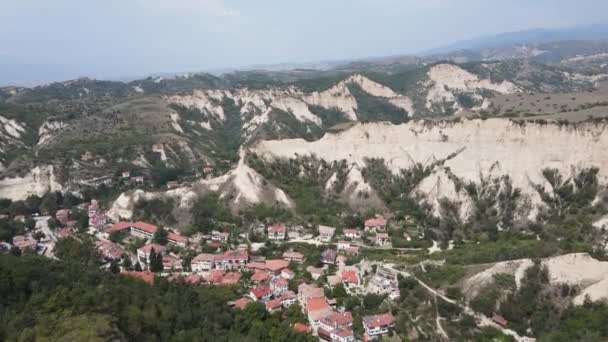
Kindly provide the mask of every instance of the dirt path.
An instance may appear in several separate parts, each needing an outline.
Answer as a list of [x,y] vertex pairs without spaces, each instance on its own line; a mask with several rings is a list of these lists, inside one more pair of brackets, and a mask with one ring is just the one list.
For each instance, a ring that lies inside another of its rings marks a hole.
[[[459,306],[466,313],[474,317],[480,327],[490,326],[500,330],[503,334],[511,336],[518,342],[533,342],[537,339],[525,336],[521,336],[516,332],[510,329],[504,328],[493,321],[483,313],[476,312],[471,308],[445,296],[416,277],[408,272],[397,270],[390,264],[386,264],[385,267],[406,277],[412,277],[424,288],[435,296],[440,298],[449,303]],[[438,328],[442,328],[439,321],[439,316],[437,316],[437,320]]]

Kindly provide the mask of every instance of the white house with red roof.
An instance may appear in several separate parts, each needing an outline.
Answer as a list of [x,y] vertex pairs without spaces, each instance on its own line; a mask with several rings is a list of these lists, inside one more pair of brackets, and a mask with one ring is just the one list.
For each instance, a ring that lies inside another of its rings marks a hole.
[[288,282],[286,279],[279,276],[275,276],[277,277],[272,278],[270,282],[270,288],[275,296],[279,295],[283,292],[287,291],[288,289]]
[[318,240],[324,242],[330,242],[334,235],[336,230],[336,228],[327,226],[319,225],[318,229],[319,233]]
[[117,260],[121,258],[125,254],[125,250],[119,245],[110,241],[98,241],[96,244],[96,249],[101,257],[106,260]]
[[382,336],[388,334],[391,328],[394,327],[395,319],[393,315],[390,312],[378,315],[366,316],[365,315],[362,319],[365,332],[365,337],[369,341]]
[[349,228],[351,229],[344,229],[343,231],[345,236],[351,239],[357,239],[361,238],[361,231],[357,229],[353,228]]
[[320,320],[318,325],[317,332],[320,338],[327,341],[346,342],[350,342],[354,341],[354,334],[352,330],[353,318],[351,312],[333,312]]
[[150,260],[150,256],[152,252],[153,252],[157,254],[164,254],[166,250],[166,247],[155,243],[149,243],[138,249],[137,252],[138,261],[143,264],[148,265]]
[[341,272],[340,277],[342,281],[344,287],[348,293],[350,293],[359,289],[360,289],[361,285],[360,280],[355,270],[345,270]]
[[306,311],[308,319],[314,330],[316,330],[319,324],[320,320],[332,313],[332,310],[325,297],[307,298],[306,305]]
[[250,294],[252,298],[256,301],[265,301],[271,298],[272,294],[271,290],[268,286],[264,285],[260,285],[251,289]]
[[389,244],[390,244],[390,235],[389,237],[388,233],[377,233],[375,237],[374,243],[378,246],[385,246]]
[[216,255],[207,253],[201,253],[191,260],[191,268],[192,272],[205,272],[210,270],[215,267],[215,263]]
[[247,250],[230,250],[223,253],[225,254],[218,256],[215,260],[215,264],[216,268],[228,270],[240,270],[245,268],[249,259],[249,254]]
[[283,259],[287,261],[293,261],[299,263],[303,262],[304,260],[304,256],[302,253],[296,252],[284,252],[283,255]]
[[378,217],[368,219],[364,222],[364,226],[365,232],[381,232],[386,231],[387,222],[386,219],[381,216],[376,216]]
[[286,227],[281,225],[274,225],[267,228],[268,235],[268,239],[274,241],[285,240],[286,234]]
[[303,308],[306,308],[307,300],[311,298],[320,298],[325,296],[324,290],[316,285],[314,284],[309,284],[303,283],[298,286],[298,300]]
[[268,312],[273,313],[282,310],[283,306],[280,300],[278,299],[273,299],[269,300],[265,303],[266,309]]
[[281,301],[282,305],[286,308],[296,303],[297,301],[297,297],[295,293],[292,291],[288,290],[283,292],[276,298]]

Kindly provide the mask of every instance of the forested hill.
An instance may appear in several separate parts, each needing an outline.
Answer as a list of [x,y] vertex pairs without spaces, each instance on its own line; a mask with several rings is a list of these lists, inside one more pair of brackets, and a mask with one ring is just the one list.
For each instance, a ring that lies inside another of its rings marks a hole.
[[291,327],[294,318],[281,319],[278,315],[268,315],[263,305],[254,304],[239,312],[226,305],[227,301],[235,299],[241,289],[232,287],[191,286],[179,281],[170,282],[158,278],[152,287],[143,281],[97,270],[79,263],[66,263],[28,255],[20,257],[0,255],[0,341],[215,341],[312,341],[311,337],[294,331]]

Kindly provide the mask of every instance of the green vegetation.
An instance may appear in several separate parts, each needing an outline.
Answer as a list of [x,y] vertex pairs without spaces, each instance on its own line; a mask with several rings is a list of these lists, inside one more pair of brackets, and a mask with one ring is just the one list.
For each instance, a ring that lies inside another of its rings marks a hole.
[[397,107],[390,103],[385,99],[372,96],[363,91],[359,85],[353,83],[349,83],[348,87],[351,93],[356,100],[358,105],[357,112],[358,120],[363,122],[372,121],[388,121],[394,124],[400,124],[408,121],[408,113],[402,109]]
[[227,301],[237,298],[241,289],[233,287],[191,286],[179,281],[169,282],[160,278],[155,279],[155,285],[151,286],[139,280],[95,270],[78,263],[67,263],[34,256],[15,257],[0,255],[0,339],[9,341],[52,340],[105,341],[113,338],[136,341],[298,341],[312,341],[311,337],[294,331],[290,326],[290,320],[282,320],[280,315],[269,315],[261,304],[253,304],[241,313],[227,307]]
[[196,230],[198,231],[207,233],[214,229],[222,228],[221,223],[239,224],[241,223],[239,218],[232,215],[231,211],[224,204],[219,198],[218,194],[214,193],[209,193],[198,198],[191,209],[192,219],[192,223]]

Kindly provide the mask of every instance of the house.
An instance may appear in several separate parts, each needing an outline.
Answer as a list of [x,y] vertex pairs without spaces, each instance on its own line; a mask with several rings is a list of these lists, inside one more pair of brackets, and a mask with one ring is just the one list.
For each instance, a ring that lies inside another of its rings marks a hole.
[[266,310],[271,313],[280,311],[283,307],[283,306],[280,300],[278,299],[271,299],[266,302]]
[[375,244],[379,246],[385,246],[389,244],[390,244],[390,238],[388,234],[386,233],[377,233],[375,237]]
[[346,270],[341,272],[340,276],[342,280],[342,282],[346,291],[350,293],[353,289],[357,288],[361,285],[360,284],[359,278],[356,271],[352,270]]
[[302,333],[308,334],[312,333],[312,328],[309,326],[299,322],[296,322],[294,325],[294,330],[295,330]]
[[354,239],[360,239],[361,237],[361,232],[357,229],[352,228],[350,229],[344,229],[344,234],[347,238]]
[[408,242],[412,240],[411,235],[406,232],[403,233],[403,237],[407,242],[408,240]]
[[240,310],[244,310],[247,306],[248,304],[252,302],[251,299],[250,299],[246,297],[241,297],[233,302],[233,306],[238,309]]
[[91,218],[99,212],[99,206],[97,201],[93,199],[89,205],[87,210],[88,212],[89,218]]
[[251,277],[251,281],[253,281],[255,283],[260,283],[266,281],[269,277],[270,279],[270,275],[268,272],[261,270],[256,270],[254,274]]
[[23,251],[27,249],[36,251],[37,247],[37,241],[31,237],[27,237],[20,235],[13,237],[13,245],[19,249],[19,250]]
[[322,276],[324,272],[324,269],[322,268],[317,268],[313,266],[308,266],[306,269],[311,275],[314,280],[316,280]]
[[175,189],[179,187],[180,185],[181,184],[177,181],[170,181],[166,183],[167,190],[168,189]]
[[242,274],[238,272],[229,272],[225,274],[221,280],[221,284],[224,285],[233,285],[238,284],[242,276]]
[[207,282],[213,284],[221,284],[223,280],[224,276],[226,272],[224,270],[218,269],[214,269],[205,274],[204,279]]
[[175,271],[182,270],[183,268],[182,259],[181,259],[174,255],[164,255],[162,258],[163,270],[166,271]]
[[294,278],[295,276],[294,272],[288,269],[283,269],[281,272],[280,276],[285,279],[288,280],[290,280]]
[[154,234],[158,229],[158,227],[152,224],[147,223],[139,221],[138,222],[130,223],[129,227],[130,229],[131,234],[142,238],[145,238],[149,239],[153,238]]
[[331,249],[327,249],[321,253],[321,262],[325,264],[335,264],[337,255],[337,251]]
[[271,294],[271,290],[268,286],[262,285],[261,285],[251,289],[250,294],[253,300],[258,301],[265,301],[271,298],[272,292]]
[[306,308],[307,300],[311,298],[319,298],[325,296],[323,288],[320,288],[314,284],[309,284],[303,283],[298,286],[298,300],[300,304],[303,308]]
[[492,321],[504,328],[505,327],[508,325],[508,321],[502,316],[495,313],[494,313],[492,317]]
[[188,239],[185,237],[172,231],[169,231],[167,235],[167,240],[168,242],[181,247],[186,247],[187,243],[188,243]]
[[365,337],[370,340],[380,337],[383,335],[388,334],[389,330],[394,326],[395,322],[394,316],[390,312],[378,315],[366,316],[365,315],[362,319],[365,332]]
[[330,242],[333,237],[335,233],[336,228],[327,226],[319,225],[318,229],[319,233],[319,238],[318,236],[319,241],[326,242]]
[[324,297],[309,298],[306,302],[306,311],[308,319],[314,330],[318,327],[320,320],[329,315],[332,311],[332,310],[328,303],[326,298]]
[[378,267],[375,274],[370,278],[367,288],[369,292],[377,294],[389,294],[398,291],[398,283],[396,275],[393,272],[382,267]]
[[142,280],[150,285],[154,284],[154,273],[152,272],[140,271],[124,271],[119,274],[123,275],[137,279],[138,279]]
[[228,269],[233,270],[237,269],[241,270],[246,267],[247,263],[249,259],[249,255],[248,251],[244,250],[229,250],[222,255],[216,257],[215,262],[216,268],[228,270]]
[[275,277],[271,279],[270,284],[270,288],[274,296],[280,295],[283,291],[284,292],[288,290],[288,283],[286,279],[281,277]]
[[96,249],[101,257],[107,261],[114,260],[120,260],[125,253],[125,250],[119,245],[110,241],[98,241],[96,244]]
[[55,219],[58,221],[61,226],[66,226],[68,221],[69,221],[70,211],[69,209],[59,209],[55,214]]
[[337,244],[337,249],[338,251],[343,250],[345,250],[351,247],[351,245],[349,241],[340,240]]
[[226,232],[221,232],[214,230],[211,233],[211,240],[214,241],[224,243],[228,241],[230,234]]
[[293,261],[299,263],[303,262],[304,258],[304,256],[302,253],[296,252],[286,252],[284,253],[283,254],[283,259],[290,262]]
[[134,184],[143,184],[144,182],[144,178],[145,177],[141,176],[130,177],[130,182]]
[[344,252],[349,255],[354,256],[358,255],[359,253],[359,247],[357,246],[352,246],[350,247],[345,249]]
[[216,256],[214,254],[202,253],[192,259],[191,264],[191,268],[192,272],[203,272],[208,271],[214,268],[215,264],[215,260]]
[[341,277],[336,275],[328,275],[327,278],[327,284],[332,288],[342,282]]
[[283,292],[276,298],[280,300],[284,308],[286,308],[296,303],[297,302],[297,298],[296,294],[292,291],[287,290]]
[[353,318],[351,312],[333,312],[320,320],[317,331],[320,339],[328,341],[345,342],[350,342],[354,341],[354,334],[352,330]]
[[67,228],[63,228],[58,231],[57,231],[56,235],[58,239],[62,239],[74,236],[74,235],[73,231],[69,228],[65,227]]
[[137,250],[137,257],[139,262],[143,264],[148,265],[150,260],[150,256],[152,252],[156,253],[157,254],[164,254],[167,248],[163,246],[158,244],[152,243],[150,243],[145,245]]
[[385,221],[387,220],[380,216],[375,217],[377,218],[371,218],[365,221],[364,224],[364,228],[365,232],[375,233],[378,232],[382,232],[386,231],[387,222]]
[[130,177],[130,172],[128,171],[123,171],[121,174],[121,178],[125,179]]
[[270,226],[267,231],[268,233],[268,239],[276,241],[281,240],[285,240],[286,233],[286,229],[285,226],[277,225],[273,225],[275,226]]
[[258,261],[256,262],[251,262],[246,265],[247,268],[251,270],[264,270],[268,271],[272,274],[277,275],[284,269],[288,268],[289,262],[285,260],[281,259],[273,259],[271,260],[267,260],[263,262]]
[[108,215],[104,213],[99,212],[90,217],[89,221],[89,225],[96,229],[100,231],[105,228],[107,224],[111,222],[111,221]]

